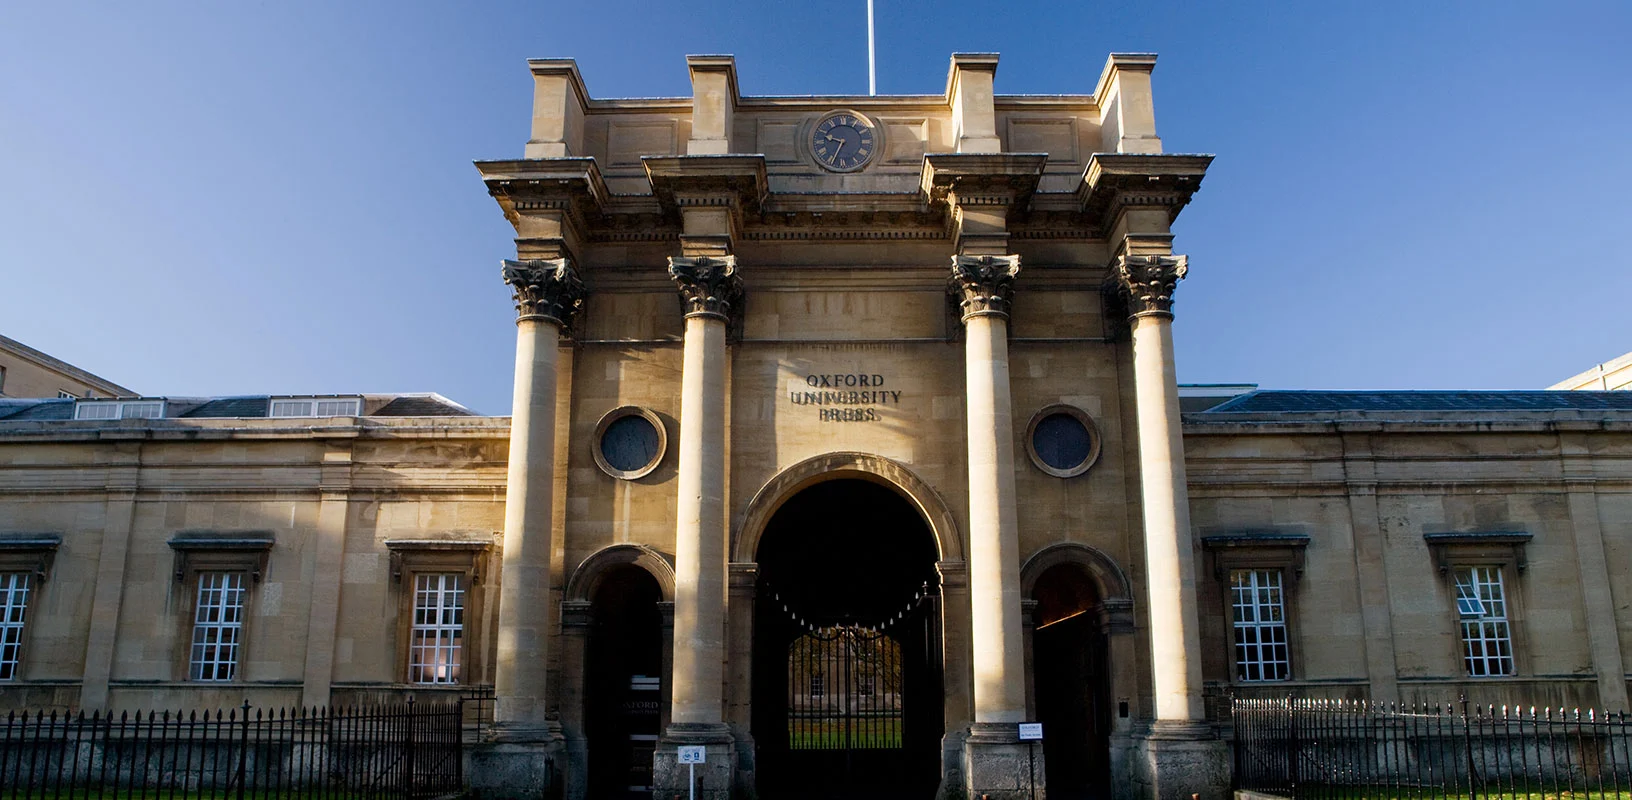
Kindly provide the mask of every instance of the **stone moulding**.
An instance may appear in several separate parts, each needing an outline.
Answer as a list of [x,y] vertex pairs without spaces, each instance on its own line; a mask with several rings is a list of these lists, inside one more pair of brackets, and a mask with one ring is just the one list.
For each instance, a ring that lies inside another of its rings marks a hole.
[[62,541],[61,535],[53,533],[9,533],[0,535],[0,570],[29,572],[42,581],[48,579]]
[[1423,537],[1430,550],[1438,572],[1442,575],[1448,574],[1452,566],[1460,562],[1493,559],[1510,563],[1521,573],[1527,569],[1526,546],[1533,538],[1533,534],[1520,531],[1490,531],[1486,532],[1449,532],[1425,533]]
[[248,572],[254,582],[259,582],[265,570],[268,555],[275,542],[274,534],[270,531],[234,532],[193,531],[179,533],[166,543],[174,552],[174,577],[178,582],[185,581],[189,571],[219,570]]
[[1202,535],[1201,542],[1211,564],[1214,577],[1222,583],[1226,580],[1230,571],[1241,568],[1264,567],[1283,569],[1294,582],[1301,577],[1304,570],[1306,550],[1312,538],[1308,534],[1274,531],[1229,531]]

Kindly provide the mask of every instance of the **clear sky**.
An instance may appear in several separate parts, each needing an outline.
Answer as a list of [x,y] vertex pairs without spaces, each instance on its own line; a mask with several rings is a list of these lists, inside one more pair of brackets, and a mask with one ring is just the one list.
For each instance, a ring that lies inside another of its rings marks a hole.
[[[520,156],[531,110],[527,57],[576,57],[593,96],[688,96],[686,53],[735,53],[744,94],[866,93],[865,0],[645,3],[252,2],[14,2],[0,3],[0,332],[150,395],[438,391],[487,414],[508,412],[514,347],[513,311],[497,270],[513,235],[469,162]],[[1167,151],[1218,154],[1202,189],[1178,221],[1176,249],[1192,258],[1175,307],[1181,382],[1257,382],[1268,388],[1540,388],[1632,349],[1632,258],[1624,242],[1632,219],[1632,3],[939,2],[876,0],[879,93],[940,93],[952,51],[1000,51],[999,93],[1091,93],[1108,51],[1157,51],[1156,117]]]

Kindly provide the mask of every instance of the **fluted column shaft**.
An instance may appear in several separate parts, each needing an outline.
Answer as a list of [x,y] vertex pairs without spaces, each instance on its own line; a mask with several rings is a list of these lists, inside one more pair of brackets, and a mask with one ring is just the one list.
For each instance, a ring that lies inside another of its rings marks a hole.
[[961,301],[966,343],[966,403],[969,493],[969,577],[970,581],[975,723],[1014,724],[1025,720],[1026,711],[1013,436],[1007,340],[1008,303],[1019,264],[1018,256],[981,257],[955,256],[952,279]]
[[1188,268],[1184,256],[1123,256],[1117,262],[1117,274],[1130,299],[1139,452],[1155,709],[1157,723],[1190,723],[1204,720],[1197,597],[1179,402],[1172,335],[1172,292]]
[[725,513],[726,333],[731,306],[740,295],[740,280],[736,277],[733,257],[671,258],[670,273],[678,285],[686,310],[680,416],[676,546],[675,558],[674,651],[671,724],[684,726],[723,725],[723,673],[725,661],[725,614],[727,583]]
[[505,261],[504,278],[514,289],[518,313],[516,363],[507,480],[495,682],[495,722],[502,727],[519,730],[548,728],[546,715],[548,648],[551,625],[551,567],[558,347],[562,330],[582,303],[582,287],[567,259],[521,262]]

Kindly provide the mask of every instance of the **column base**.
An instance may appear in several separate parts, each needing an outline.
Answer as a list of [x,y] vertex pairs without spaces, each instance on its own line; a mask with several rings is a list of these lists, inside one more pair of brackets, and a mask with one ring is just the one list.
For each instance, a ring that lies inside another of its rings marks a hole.
[[1190,800],[1194,796],[1204,800],[1222,800],[1230,795],[1231,767],[1229,745],[1219,738],[1211,725],[1203,722],[1172,722],[1158,721],[1153,723],[1149,731],[1136,736],[1137,768],[1140,778],[1147,786],[1146,796],[1155,800]]
[[[671,723],[660,739],[654,754],[653,773],[653,800],[690,800],[691,772],[695,770],[696,800],[730,800],[737,766],[736,743],[728,726],[716,723]],[[680,746],[705,746],[706,762],[695,766],[677,763]]]
[[560,723],[547,722],[539,724],[520,724],[510,723],[495,725],[481,741],[468,749],[466,772],[470,789],[474,795],[495,800],[553,800],[560,797],[562,788],[560,761],[565,748]]
[[1018,739],[1018,726],[1012,723],[973,723],[964,742],[963,757],[966,796],[971,800],[1043,800],[1046,794],[1043,752],[1039,742],[1023,742]]

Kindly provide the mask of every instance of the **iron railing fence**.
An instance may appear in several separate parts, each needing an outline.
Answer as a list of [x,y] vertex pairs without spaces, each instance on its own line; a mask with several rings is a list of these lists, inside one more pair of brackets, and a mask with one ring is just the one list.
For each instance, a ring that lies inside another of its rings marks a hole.
[[461,751],[463,704],[416,704],[411,700],[401,705],[346,708],[259,709],[248,705],[225,711],[107,713],[12,712],[0,720],[0,800],[170,800],[174,799],[243,800],[420,800],[461,793],[463,782]]
[[1625,713],[1608,714],[1593,710],[1469,705],[1465,699],[1455,703],[1413,704],[1304,699],[1234,699],[1234,788],[1296,798],[1447,798],[1451,797],[1549,799],[1576,797],[1626,798],[1632,794],[1632,724]]

